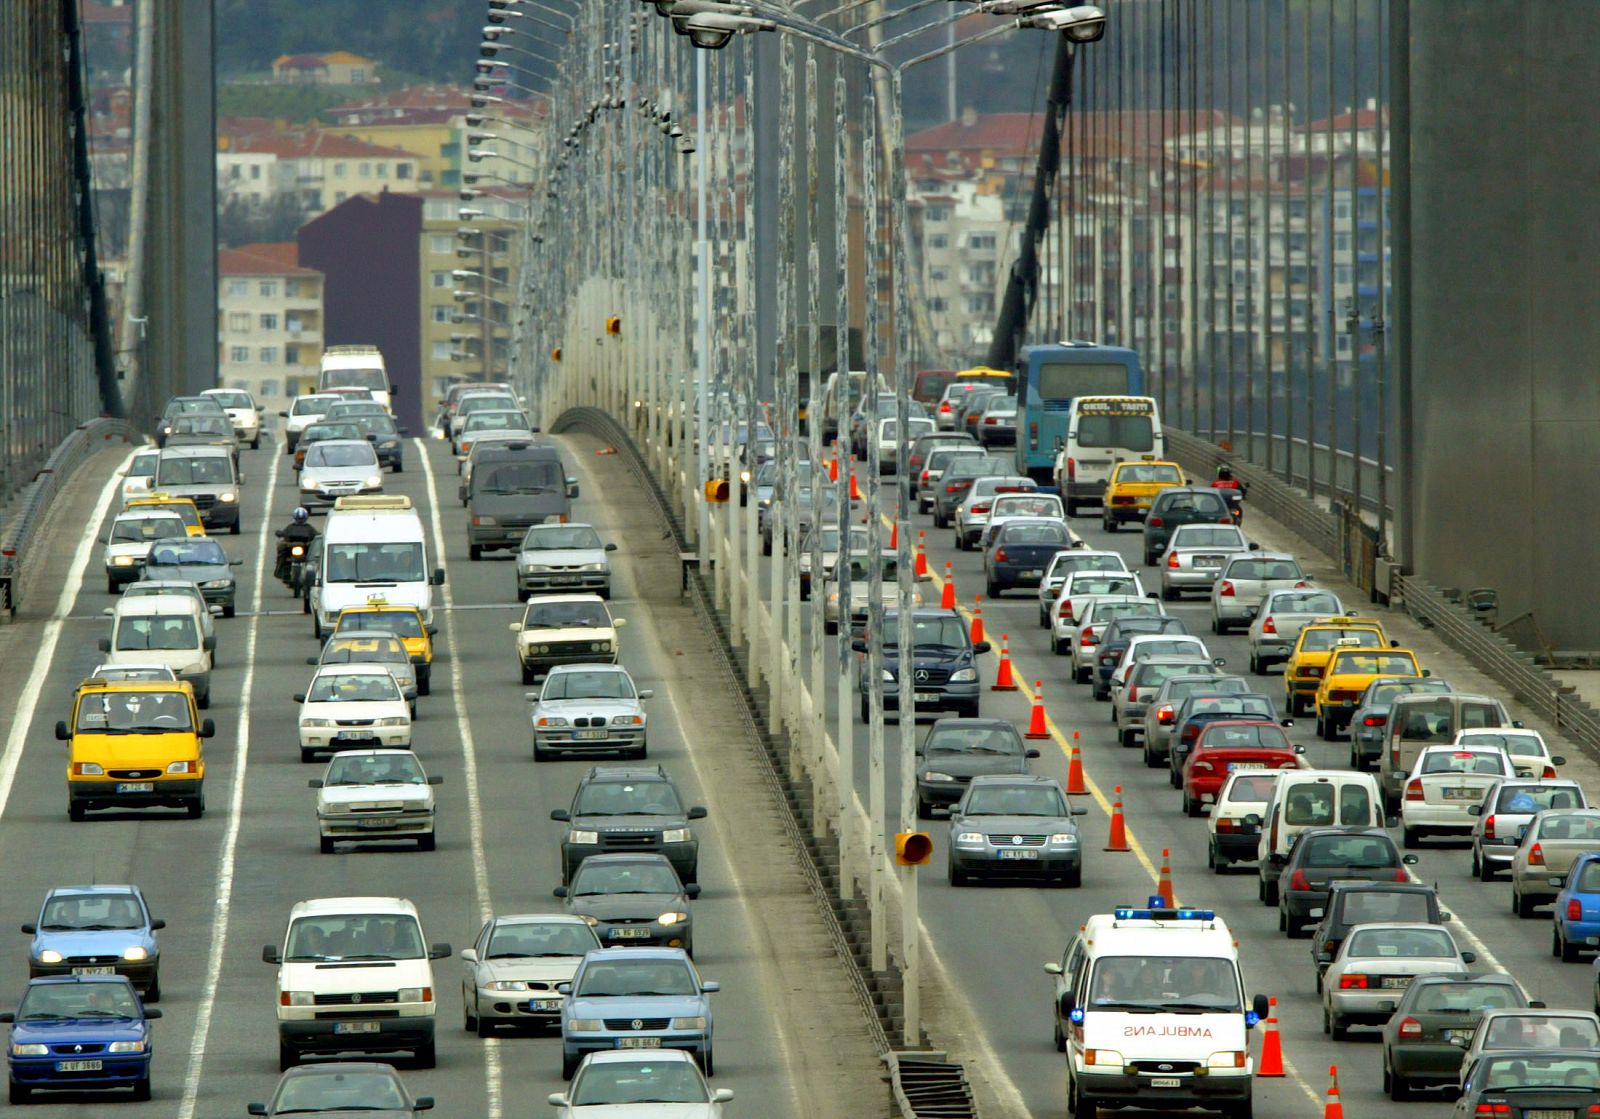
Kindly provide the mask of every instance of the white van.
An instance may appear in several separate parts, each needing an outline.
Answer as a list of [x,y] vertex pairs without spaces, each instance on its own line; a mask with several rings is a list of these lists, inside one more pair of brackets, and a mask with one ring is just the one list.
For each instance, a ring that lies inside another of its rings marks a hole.
[[99,639],[99,648],[109,664],[163,665],[172,669],[180,680],[191,683],[199,708],[209,708],[210,683],[215,637],[208,636],[203,602],[197,597],[158,594],[123,598],[117,604],[112,616],[111,637]]
[[1123,908],[1090,916],[1069,944],[1061,960],[1044,965],[1054,978],[1055,1047],[1067,1053],[1069,1115],[1096,1116],[1099,1107],[1156,1106],[1163,1109],[1196,1106],[1233,1115],[1250,1115],[1254,1070],[1248,1031],[1269,1012],[1267,997],[1258,993],[1247,1003],[1235,939],[1225,922],[1209,910],[1164,908],[1152,897],[1150,909]]
[[1267,905],[1277,905],[1278,882],[1292,846],[1302,831],[1319,827],[1379,828],[1393,825],[1384,817],[1382,795],[1375,774],[1343,770],[1313,770],[1285,771],[1273,787],[1261,817],[1257,856],[1259,872],[1258,897]]
[[384,358],[378,347],[370,345],[337,345],[326,347],[321,358],[317,391],[322,392],[330,389],[357,388],[367,389],[374,400],[391,410],[394,389],[387,373]]
[[1053,471],[1053,479],[1063,498],[1069,518],[1080,505],[1099,505],[1114,465],[1126,460],[1165,459],[1165,441],[1158,407],[1154,398],[1142,396],[1091,396],[1074,398],[1070,406],[1066,441],[1058,448]]
[[[849,371],[842,374],[838,372],[829,374],[824,384],[821,401],[822,413],[821,439],[825,445],[837,438],[849,436],[847,424],[867,390],[869,374],[863,371]],[[879,392],[892,392],[893,388],[880,373],[875,379]]]
[[451,956],[450,944],[427,944],[414,903],[397,897],[343,897],[303,901],[292,907],[283,944],[264,946],[263,961],[278,965],[277,1006],[280,1070],[287,1070],[309,1054],[410,1051],[421,1068],[435,1067],[436,985],[430,961]]
[[424,527],[408,496],[345,496],[336,499],[321,540],[321,559],[309,594],[314,633],[319,641],[333,628],[342,609],[374,603],[415,606],[422,611],[425,624],[433,624],[432,587],[444,584],[444,569],[429,569]]

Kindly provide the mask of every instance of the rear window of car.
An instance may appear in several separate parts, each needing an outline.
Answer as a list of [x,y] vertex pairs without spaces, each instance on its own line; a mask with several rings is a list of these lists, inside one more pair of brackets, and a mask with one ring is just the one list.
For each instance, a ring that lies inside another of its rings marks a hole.
[[1542,816],[1538,822],[1538,838],[1546,840],[1572,840],[1593,841],[1600,840],[1600,815],[1574,815]]
[[1214,748],[1254,748],[1284,750],[1289,749],[1289,742],[1281,729],[1274,725],[1266,724],[1252,724],[1241,726],[1213,726],[1205,730],[1200,741],[1200,746]]
[[1371,627],[1342,628],[1320,627],[1304,629],[1301,644],[1302,651],[1327,651],[1335,648],[1345,639],[1355,639],[1359,641],[1359,647],[1370,648],[1382,648],[1382,640],[1377,630]]
[[1312,868],[1344,867],[1353,868],[1380,868],[1399,865],[1398,851],[1387,838],[1374,835],[1314,835],[1301,840],[1307,845],[1301,857],[1302,865]]
[[1449,957],[1457,955],[1454,941],[1443,930],[1410,928],[1412,929],[1374,929],[1360,931],[1352,937],[1346,952],[1350,956],[1407,958],[1416,957]]
[[1524,812],[1530,814],[1548,809],[1584,807],[1580,791],[1571,787],[1553,787],[1536,783],[1531,784],[1502,786],[1496,802],[1496,812]]
[[1443,774],[1448,773],[1506,775],[1504,755],[1499,752],[1463,751],[1438,751],[1428,754],[1421,767],[1421,774]]
[[1157,500],[1157,504],[1162,514],[1178,512],[1192,512],[1206,516],[1221,516],[1228,512],[1224,498],[1212,494],[1187,491],[1161,495]]
[[1274,596],[1271,603],[1271,611],[1276,612],[1299,614],[1328,615],[1337,614],[1341,609],[1341,604],[1335,596],[1324,592],[1305,592],[1303,593],[1287,593]]
[[1276,778],[1272,776],[1250,776],[1236,778],[1229,788],[1226,798],[1229,802],[1265,803],[1270,797]]
[[1428,896],[1418,892],[1394,890],[1358,890],[1346,893],[1342,901],[1339,921],[1346,925],[1379,922],[1427,922],[1432,920]]
[[[1226,577],[1232,579],[1261,580],[1301,579],[1303,574],[1297,562],[1293,560],[1275,559],[1242,558],[1233,560],[1227,568]],[[1326,599],[1331,596],[1319,596]]]
[[1575,888],[1578,892],[1587,893],[1600,893],[1600,862],[1591,861],[1585,864],[1580,872]]
[[[1287,824],[1298,826],[1327,826],[1335,823],[1334,816],[1336,793],[1333,783],[1319,783],[1298,786],[1290,790],[1285,798],[1284,819]],[[1340,786],[1337,791],[1339,823],[1346,826],[1363,824],[1371,820],[1371,802],[1367,787],[1353,783]]]

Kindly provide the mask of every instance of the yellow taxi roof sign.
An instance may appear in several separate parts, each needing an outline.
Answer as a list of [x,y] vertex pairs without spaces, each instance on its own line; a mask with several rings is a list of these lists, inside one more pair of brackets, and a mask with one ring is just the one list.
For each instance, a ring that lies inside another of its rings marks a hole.
[[409,510],[413,508],[411,499],[404,495],[353,495],[335,498],[334,511],[345,510]]

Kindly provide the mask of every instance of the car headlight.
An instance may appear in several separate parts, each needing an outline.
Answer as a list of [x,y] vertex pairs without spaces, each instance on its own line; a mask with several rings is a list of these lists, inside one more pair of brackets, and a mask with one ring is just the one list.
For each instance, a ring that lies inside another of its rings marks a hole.
[[671,911],[662,913],[658,916],[657,921],[661,925],[669,927],[689,921],[689,914],[679,911]]
[[1048,842],[1052,845],[1076,845],[1080,839],[1075,833],[1061,832],[1051,834]]
[[702,1030],[706,1028],[706,1018],[701,1016],[672,1017],[669,1028],[676,1030]]
[[569,1019],[565,1026],[571,1032],[598,1032],[604,1029],[604,1021],[599,1019]]
[[207,581],[201,584],[202,589],[225,589],[234,584],[232,579],[217,579]]
[[232,503],[236,501],[237,497],[236,493],[230,491],[224,492],[218,495],[218,501],[224,503]]
[[692,830],[687,827],[665,829],[662,834],[662,842],[667,843],[682,843],[692,841]]
[[[168,774],[193,774],[198,772],[198,762],[191,760],[170,762],[165,771]],[[129,958],[143,958],[141,957],[125,957]]]
[[598,833],[594,830],[573,829],[569,831],[568,836],[569,843],[581,845],[593,845],[598,843]]
[[532,647],[535,652],[539,654],[548,654],[550,650],[549,645],[541,644],[536,647]]
[[584,921],[588,926],[593,927],[597,926],[600,923],[598,919],[590,915],[583,914],[579,914],[580,919]]
[[334,725],[332,720],[320,718],[305,718],[300,721],[301,728],[328,728]]
[[602,652],[609,652],[613,651],[613,643],[610,641],[603,641],[595,645],[595,651]]
[[884,669],[882,672],[881,677],[884,682],[894,682],[896,678],[890,670]]
[[591,573],[607,571],[607,565],[603,563],[583,564],[579,570]]
[[381,487],[383,479],[381,475],[368,476],[364,483],[367,487],[374,488]]
[[13,1044],[11,1048],[12,1055],[21,1057],[32,1056],[44,1056],[48,1054],[48,1047],[43,1044]]
[[111,565],[120,567],[133,566],[138,562],[137,557],[126,555],[112,556]]
[[1126,1062],[1124,1056],[1118,1051],[1106,1049],[1085,1049],[1084,1054],[1084,1063],[1088,1065],[1118,1067],[1124,1066]]
[[52,949],[46,949],[40,952],[39,957],[40,962],[46,964],[58,964],[63,962],[64,957],[59,951]]
[[315,1005],[313,992],[307,991],[285,991],[280,993],[280,1006],[302,1007]]
[[494,517],[486,515],[474,515],[473,522],[479,525],[487,525],[492,526],[498,524]]
[[977,680],[977,674],[975,668],[970,667],[956,670],[949,678],[950,682],[971,682]]
[[1219,1051],[1212,1053],[1207,1059],[1207,1068],[1236,1068],[1241,1069],[1246,1067],[1247,1054],[1243,1051]]
[[611,718],[611,724],[615,726],[640,726],[644,725],[644,718],[639,715],[624,715]]
[[375,725],[381,727],[399,727],[409,725],[410,721],[407,717],[398,716],[380,718],[376,720]]
[[522,570],[527,573],[547,573],[551,570],[550,566],[541,564],[527,564],[522,566]]
[[569,724],[565,718],[557,717],[541,717],[534,720],[536,726],[542,728],[558,728],[565,727]]
[[956,780],[952,775],[941,772],[931,771],[923,773],[923,779],[931,783],[952,783]]
[[315,477],[302,473],[299,486],[302,491],[308,491],[316,489],[319,484]]
[[145,1052],[147,1043],[141,1039],[136,1041],[116,1041],[111,1043],[108,1048],[108,1052],[114,1054],[136,1054]]
[[73,764],[73,774],[79,776],[104,775],[104,768],[100,763],[88,762],[81,762]]
[[526,981],[516,980],[499,980],[488,983],[486,986],[489,990],[505,992],[524,992],[529,989]]
[[431,987],[414,987],[412,988],[400,988],[397,993],[397,1001],[401,1003],[428,1002],[433,1001],[433,991]]
[[958,845],[977,845],[981,844],[985,841],[985,837],[983,833],[975,832],[961,832],[956,835],[955,842]]

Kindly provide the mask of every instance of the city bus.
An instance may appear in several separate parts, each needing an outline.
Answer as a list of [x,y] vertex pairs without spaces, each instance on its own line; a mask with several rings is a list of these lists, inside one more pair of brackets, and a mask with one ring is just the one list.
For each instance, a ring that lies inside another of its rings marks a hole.
[[1137,354],[1131,349],[1079,341],[1023,347],[1019,355],[1017,371],[1018,418],[1015,457],[1017,473],[1031,477],[1041,485],[1052,485],[1057,453],[1067,438],[1072,401],[1081,396],[1143,395],[1144,378]]

